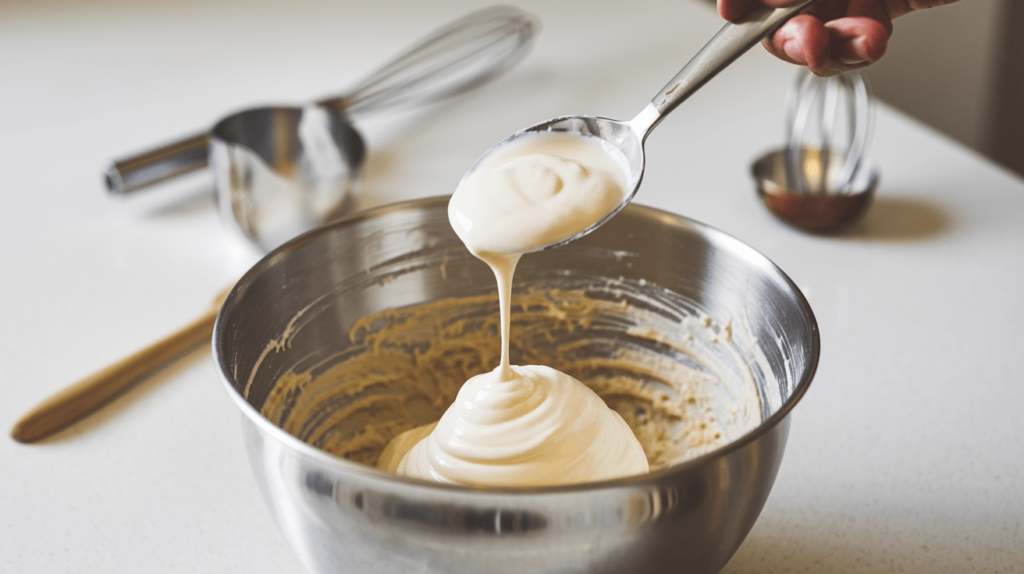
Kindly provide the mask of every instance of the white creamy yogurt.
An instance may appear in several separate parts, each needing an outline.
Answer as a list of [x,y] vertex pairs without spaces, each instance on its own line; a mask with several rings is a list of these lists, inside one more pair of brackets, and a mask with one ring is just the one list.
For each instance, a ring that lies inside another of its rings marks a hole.
[[479,256],[484,252],[509,254],[530,252],[565,239],[593,225],[615,210],[625,197],[626,190],[625,159],[619,151],[596,137],[560,132],[537,132],[524,135],[493,150],[460,182],[449,204],[449,219],[454,230],[472,252]]
[[622,202],[626,181],[622,165],[598,138],[555,132],[541,132],[523,136],[492,151],[460,184],[449,203],[449,220],[469,250],[492,268],[498,284],[502,339],[501,363],[494,371],[472,377],[461,389],[456,400],[437,424],[412,429],[393,439],[380,458],[378,467],[406,476],[474,486],[530,486],[581,483],[649,472],[648,458],[629,426],[590,389],[569,375],[544,366],[511,367],[509,360],[510,305],[512,276],[520,255],[568,238],[601,220]]
[[[512,379],[503,379],[497,370],[472,377],[462,388],[454,403],[436,424],[418,428],[396,438],[382,457],[380,466],[401,475],[456,484],[485,486],[531,486],[581,483],[649,472],[647,458],[629,426],[590,389],[570,376],[545,366],[514,366]],[[414,446],[397,462],[396,452],[413,442]]]

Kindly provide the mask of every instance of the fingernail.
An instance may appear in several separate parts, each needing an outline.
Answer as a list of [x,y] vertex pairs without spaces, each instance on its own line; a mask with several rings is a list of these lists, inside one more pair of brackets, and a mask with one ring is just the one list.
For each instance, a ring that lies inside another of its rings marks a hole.
[[857,65],[867,63],[869,59],[866,53],[863,38],[858,38],[850,42],[847,52],[846,57],[840,57],[839,60],[843,65]]
[[784,54],[792,61],[799,64],[804,64],[803,59],[799,51],[798,44],[795,40],[786,40],[781,47]]
[[794,33],[792,23],[788,22],[776,33],[776,39],[782,39],[782,43],[780,47],[783,54],[793,62],[799,64],[805,64],[805,60],[800,51],[797,38],[797,34]]

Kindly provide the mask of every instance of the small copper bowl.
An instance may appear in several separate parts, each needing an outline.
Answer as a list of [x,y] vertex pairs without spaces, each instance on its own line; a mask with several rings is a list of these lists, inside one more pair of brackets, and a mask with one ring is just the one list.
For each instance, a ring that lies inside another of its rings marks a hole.
[[869,208],[879,181],[879,171],[876,164],[869,158],[865,157],[847,186],[841,188],[835,185],[842,162],[840,157],[828,162],[818,148],[801,148],[798,169],[802,171],[794,175],[804,178],[800,185],[793,181],[787,171],[786,148],[772,150],[756,160],[751,169],[759,196],[769,211],[788,224],[806,231],[818,233],[832,233],[844,230],[861,219]]

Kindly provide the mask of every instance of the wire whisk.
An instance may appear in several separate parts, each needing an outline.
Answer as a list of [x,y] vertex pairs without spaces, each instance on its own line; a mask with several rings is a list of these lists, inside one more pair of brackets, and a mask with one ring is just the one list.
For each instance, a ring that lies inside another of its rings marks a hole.
[[802,69],[787,94],[785,105],[786,173],[792,192],[803,194],[845,194],[850,192],[852,183],[865,158],[873,127],[873,98],[867,82],[859,72],[848,72],[835,77],[823,78],[814,75],[806,69]]

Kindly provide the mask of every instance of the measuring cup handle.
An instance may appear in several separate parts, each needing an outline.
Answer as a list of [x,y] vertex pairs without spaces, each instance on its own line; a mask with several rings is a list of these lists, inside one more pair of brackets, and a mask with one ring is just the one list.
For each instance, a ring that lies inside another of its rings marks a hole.
[[644,134],[648,133],[669,113],[699,88],[757,43],[774,32],[786,22],[816,0],[801,0],[789,6],[775,9],[767,8],[758,9],[739,21],[727,23],[680,71],[651,101],[651,105],[659,114],[640,114],[649,122],[641,127]]
[[148,186],[208,166],[208,144],[209,138],[207,133],[202,133],[132,156],[113,161],[104,172],[104,180],[109,193],[113,195],[123,195]]
[[428,103],[464,92],[486,82],[510,69],[525,55],[539,26],[532,16],[512,6],[496,6],[476,11],[439,29],[359,83],[348,95],[320,100],[315,104],[351,115],[403,105]]

